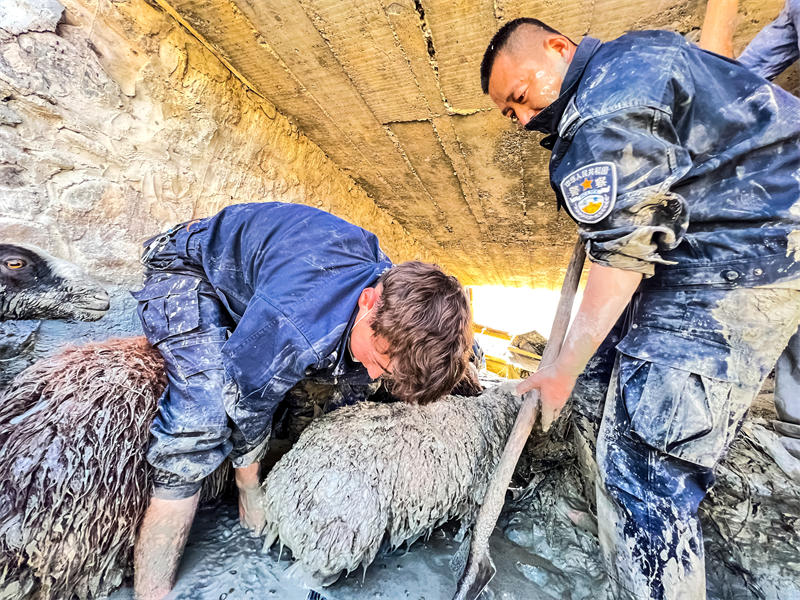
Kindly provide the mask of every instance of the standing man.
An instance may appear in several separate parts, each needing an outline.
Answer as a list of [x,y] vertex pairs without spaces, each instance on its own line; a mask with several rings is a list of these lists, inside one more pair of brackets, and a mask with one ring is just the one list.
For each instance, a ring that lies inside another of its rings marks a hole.
[[583,300],[557,361],[520,384],[518,392],[540,389],[545,426],[560,412],[584,366],[628,305],[628,331],[620,343],[598,439],[598,515],[600,539],[609,573],[620,598],[686,599],[706,598],[702,535],[697,518],[698,505],[714,482],[713,468],[727,450],[754,396],[800,321],[800,132],[799,101],[736,63],[698,49],[678,35],[663,31],[633,32],[605,44],[588,37],[578,44],[536,19],[517,19],[500,28],[489,45],[481,66],[481,85],[504,114],[530,129],[549,134],[541,143],[552,152],[549,175],[559,204],[575,219],[592,264]]
[[229,456],[234,466],[242,525],[259,532],[265,519],[259,496],[259,463],[269,440],[273,412],[289,389],[307,376],[351,386],[389,377],[393,394],[407,401],[425,403],[447,394],[464,375],[472,340],[470,307],[462,285],[433,265],[414,261],[393,266],[371,233],[320,210],[299,204],[255,203],[227,207],[215,216],[177,226],[146,244],[144,289],[134,293],[145,335],[163,356],[169,382],[151,429],[152,437],[147,459],[154,469],[154,490],[135,545],[135,593],[138,600],[157,600],[169,593],[196,509],[202,481]]
[[[767,80],[772,80],[800,59],[800,0],[787,0],[784,8],[775,20],[757,34],[738,59],[740,63]],[[800,329],[792,338],[776,364],[774,401],[778,418],[773,424],[782,445],[800,466],[800,403],[796,400],[800,395]],[[733,56],[733,39],[738,9],[738,0],[709,0],[700,43],[701,47],[731,57]]]

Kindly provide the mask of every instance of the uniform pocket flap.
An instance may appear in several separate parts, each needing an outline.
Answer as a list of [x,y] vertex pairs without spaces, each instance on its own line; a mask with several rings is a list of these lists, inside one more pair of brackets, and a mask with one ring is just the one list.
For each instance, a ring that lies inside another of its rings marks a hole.
[[140,301],[145,301],[194,290],[198,288],[200,281],[197,277],[170,274],[157,278],[149,278],[145,281],[144,286],[141,290],[131,292],[132,297]]
[[739,382],[732,369],[732,352],[730,347],[705,339],[664,330],[654,330],[641,326],[630,331],[617,345],[617,349],[624,354],[645,361],[658,363],[711,378],[731,382]]
[[[711,432],[717,416],[713,413],[721,408],[719,403],[725,404],[727,390],[731,385],[720,381],[704,378],[700,375],[665,365],[649,363],[646,375],[646,380],[634,396],[639,396],[634,403],[627,399],[626,407],[630,412],[631,430],[652,446],[666,452],[671,452],[680,444],[699,438]],[[725,386],[722,398],[710,397],[714,385]],[[627,396],[631,390],[624,389]]]
[[223,372],[221,356],[221,350],[226,340],[226,329],[221,327],[202,333],[195,333],[190,336],[178,338],[173,341],[168,340],[163,344],[171,354],[176,368],[185,379],[199,373],[208,373],[214,371]]
[[198,288],[201,281],[195,277],[171,274],[163,278],[147,280],[143,289],[131,294],[138,300],[138,311],[144,332],[149,342],[154,345],[174,335],[190,332],[199,326],[199,311]]

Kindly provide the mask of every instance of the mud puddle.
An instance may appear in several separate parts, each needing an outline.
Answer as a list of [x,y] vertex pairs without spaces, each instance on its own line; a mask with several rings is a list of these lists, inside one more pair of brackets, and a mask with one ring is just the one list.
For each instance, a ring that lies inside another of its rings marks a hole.
[[[305,600],[308,592],[285,572],[291,563],[287,549],[279,561],[277,547],[263,553],[261,540],[253,537],[239,527],[236,505],[224,502],[218,505],[201,509],[192,529],[171,600],[221,600],[260,599]],[[415,543],[410,549],[376,559],[363,578],[361,571],[355,572],[325,590],[327,600],[443,600],[451,598],[455,590],[456,577],[448,564],[460,545],[454,539],[455,527],[436,530],[428,541]],[[533,557],[524,549],[510,542],[497,530],[492,539],[492,554],[499,572],[482,600],[510,600],[562,598],[562,595],[552,595],[525,577],[524,573]],[[109,600],[133,600],[132,588],[125,587],[112,594]]]

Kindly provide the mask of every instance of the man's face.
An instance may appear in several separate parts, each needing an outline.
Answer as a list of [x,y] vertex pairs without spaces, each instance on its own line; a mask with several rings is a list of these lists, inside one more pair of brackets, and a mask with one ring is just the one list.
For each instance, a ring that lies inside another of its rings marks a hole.
[[382,376],[391,376],[390,358],[388,353],[389,345],[387,341],[373,332],[371,325],[377,302],[380,297],[381,289],[380,285],[376,288],[365,288],[360,295],[358,303],[358,311],[354,325],[351,330],[349,343],[351,355],[366,368],[370,377],[376,379]]
[[530,38],[509,48],[501,50],[495,58],[488,86],[489,95],[504,115],[516,121],[523,127],[534,117],[558,98],[563,80],[574,52],[574,45],[562,36],[543,34],[532,34]]

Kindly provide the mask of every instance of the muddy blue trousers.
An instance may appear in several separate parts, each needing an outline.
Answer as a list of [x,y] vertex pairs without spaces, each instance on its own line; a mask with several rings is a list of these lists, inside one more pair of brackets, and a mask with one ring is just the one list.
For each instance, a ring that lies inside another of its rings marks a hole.
[[269,431],[264,432],[264,442],[254,446],[247,444],[227,415],[225,397],[237,394],[236,387],[228,378],[222,365],[221,349],[234,325],[211,285],[203,275],[176,259],[168,247],[149,262],[143,289],[132,294],[139,301],[138,312],[146,338],[162,354],[169,383],[159,402],[158,412],[151,426],[151,441],[147,456],[148,461],[154,468],[154,496],[166,499],[179,499],[192,496],[200,489],[203,479],[210,474],[229,456],[236,467],[245,466],[259,459],[266,447]]
[[781,445],[800,462],[800,404],[797,400],[800,396],[800,329],[792,338],[777,363],[775,374],[775,402],[778,419],[773,422],[774,427],[780,436]]
[[706,598],[702,534],[697,517],[698,506],[714,482],[714,468],[728,448],[758,390],[800,322],[800,290],[762,289],[706,290],[643,291],[632,300],[625,338],[619,343],[598,437],[597,458],[600,476],[597,486],[598,520],[604,558],[619,598],[645,600]]

